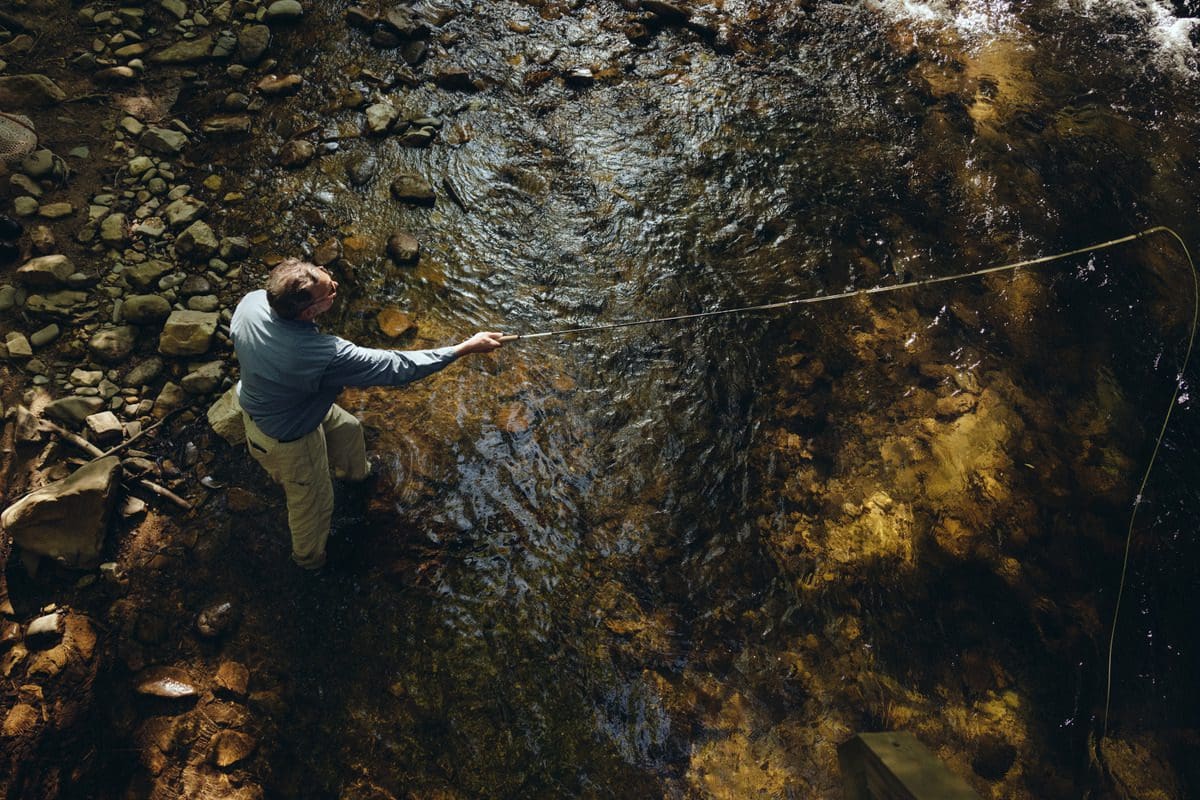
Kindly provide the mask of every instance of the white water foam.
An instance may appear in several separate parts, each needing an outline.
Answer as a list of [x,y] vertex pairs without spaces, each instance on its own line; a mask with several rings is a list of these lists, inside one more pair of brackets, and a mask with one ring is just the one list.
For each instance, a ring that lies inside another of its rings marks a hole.
[[[1200,54],[1192,40],[1192,33],[1200,24],[1200,19],[1177,16],[1170,0],[1060,0],[1062,13],[1085,16],[1115,16],[1135,21],[1145,37],[1145,42],[1152,53],[1151,66],[1169,74],[1191,78],[1200,77]],[[877,0],[872,4],[894,22],[950,28],[967,41],[978,41],[984,38],[1013,33],[1021,28],[1010,3],[1006,0],[968,0],[962,3],[951,0]]]

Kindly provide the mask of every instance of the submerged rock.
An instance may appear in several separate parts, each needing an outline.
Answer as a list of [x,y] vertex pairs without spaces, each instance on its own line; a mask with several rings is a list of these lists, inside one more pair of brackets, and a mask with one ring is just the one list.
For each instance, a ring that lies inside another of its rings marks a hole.
[[409,233],[399,232],[389,237],[386,247],[389,257],[398,264],[409,264],[418,260],[420,252],[420,245],[417,239]]
[[257,743],[255,739],[247,734],[238,731],[224,730],[217,733],[212,737],[211,744],[212,762],[220,768],[228,768],[248,758],[255,751]]
[[435,201],[435,195],[432,186],[421,176],[411,173],[404,173],[393,179],[390,188],[392,196],[400,201],[424,205],[433,205]]
[[183,699],[197,697],[201,690],[184,670],[176,667],[154,667],[144,671],[138,678],[135,690],[139,695],[170,699]]

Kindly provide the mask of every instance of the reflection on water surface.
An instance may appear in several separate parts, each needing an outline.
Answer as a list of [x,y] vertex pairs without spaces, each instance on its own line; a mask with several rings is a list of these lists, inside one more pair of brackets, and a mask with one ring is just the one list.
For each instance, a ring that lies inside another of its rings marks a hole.
[[[355,568],[295,600],[295,626],[262,616],[248,661],[273,662],[292,701],[276,732],[297,766],[274,777],[280,795],[458,797],[838,797],[835,746],[857,730],[910,729],[987,797],[1079,797],[1103,782],[1087,758],[1102,697],[1103,656],[1127,513],[1182,354],[1189,282],[1177,251],[1151,241],[1046,270],[818,308],[572,338],[530,340],[401,392],[353,391],[345,404],[369,421],[394,469],[365,529],[338,531]],[[280,175],[274,247],[305,250],[331,235],[364,239],[363,255],[347,253],[340,333],[375,342],[374,313],[393,304],[418,318],[417,347],[481,326],[527,331],[624,321],[946,274],[1084,244],[1164,222],[1199,242],[1194,217],[1196,93],[1191,25],[1163,3],[727,4],[704,7],[712,34],[669,25],[635,46],[617,4],[461,4],[440,30],[430,64],[457,63],[486,78],[483,92],[369,90],[444,122],[430,149],[404,148],[394,139],[345,141],[310,174]],[[1151,490],[1155,520],[1140,531],[1117,664],[1115,719],[1123,760],[1110,748],[1108,770],[1125,775],[1194,741],[1193,630],[1173,593],[1196,582],[1179,564],[1194,555],[1190,449],[1196,426],[1186,401]],[[328,91],[390,68],[390,51],[369,50],[330,5],[295,40]],[[428,176],[441,195],[433,208],[400,208],[388,195],[389,176],[406,167]],[[376,256],[390,232],[405,229],[422,241],[421,264],[403,270]],[[372,153],[380,176],[351,188],[345,169]],[[580,89],[555,76],[584,65],[602,77]],[[316,112],[298,101],[275,112],[307,119]],[[1177,761],[1177,787],[1196,786],[1196,776]],[[342,128],[358,118],[348,110],[321,121]]]

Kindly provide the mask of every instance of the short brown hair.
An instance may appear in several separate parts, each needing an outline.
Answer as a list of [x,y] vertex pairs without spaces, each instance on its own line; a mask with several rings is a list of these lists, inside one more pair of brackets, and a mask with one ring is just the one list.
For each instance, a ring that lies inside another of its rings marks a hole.
[[285,319],[293,320],[314,302],[312,287],[319,283],[318,269],[312,264],[296,258],[286,258],[273,268],[266,281],[266,288],[269,305],[277,314]]

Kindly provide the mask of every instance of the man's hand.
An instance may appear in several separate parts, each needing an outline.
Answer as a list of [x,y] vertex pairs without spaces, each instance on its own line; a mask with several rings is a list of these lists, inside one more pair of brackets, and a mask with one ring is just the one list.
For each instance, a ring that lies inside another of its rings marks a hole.
[[486,353],[502,347],[501,332],[479,332],[455,346],[455,356],[461,356],[473,353]]

